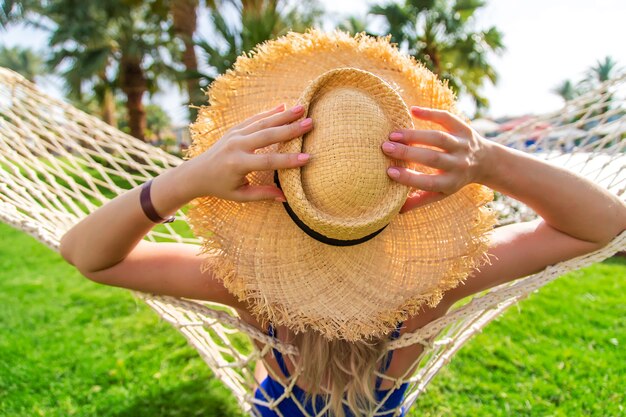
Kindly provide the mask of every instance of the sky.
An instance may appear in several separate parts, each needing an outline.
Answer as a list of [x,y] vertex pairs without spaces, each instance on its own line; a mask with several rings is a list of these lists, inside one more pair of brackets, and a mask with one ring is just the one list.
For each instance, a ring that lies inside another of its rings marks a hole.
[[[562,99],[550,91],[566,79],[578,81],[583,78],[587,69],[608,55],[612,56],[622,67],[626,68],[626,0],[487,0],[487,6],[479,10],[475,24],[477,28],[484,29],[495,26],[503,33],[506,50],[501,56],[493,56],[491,60],[500,78],[496,86],[489,86],[483,90],[491,105],[488,115],[498,117],[507,115],[540,114],[558,110],[563,104]],[[325,7],[337,13],[365,13],[371,1],[341,0],[324,0]],[[461,100],[460,108],[469,114],[473,114],[473,106],[469,100]]]
[[[492,56],[491,61],[500,77],[496,86],[489,86],[483,90],[491,105],[487,115],[493,117],[539,114],[558,110],[562,105],[562,100],[550,91],[567,78],[577,82],[583,78],[586,70],[598,61],[609,55],[626,69],[626,0],[488,0],[487,6],[479,11],[475,24],[477,28],[485,29],[495,25],[504,35],[505,52],[500,56]],[[16,27],[0,35],[0,44],[28,46],[43,50],[46,43],[46,35],[29,28]],[[336,20],[351,14],[364,16],[371,3],[382,3],[381,1],[333,0],[321,0],[328,14]],[[184,98],[173,86],[167,92],[156,95],[153,100],[164,107],[176,125],[185,123],[186,110],[183,104]],[[59,83],[49,79],[40,81],[41,86],[48,92],[58,97],[62,95]],[[459,108],[471,115],[474,109],[470,101],[461,99]],[[326,29],[332,23],[326,22]]]

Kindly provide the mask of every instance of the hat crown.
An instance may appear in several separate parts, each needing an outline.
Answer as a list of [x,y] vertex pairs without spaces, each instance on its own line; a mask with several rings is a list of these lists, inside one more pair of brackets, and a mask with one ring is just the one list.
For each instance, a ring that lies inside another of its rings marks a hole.
[[308,133],[287,143],[281,151],[290,153],[306,152],[311,154],[311,160],[305,167],[279,171],[280,183],[292,211],[300,222],[313,232],[333,241],[356,243],[383,229],[398,212],[406,199],[409,188],[391,180],[386,173],[386,167],[403,165],[400,161],[393,161],[382,153],[381,146],[395,129],[412,127],[412,120],[407,107],[397,92],[382,79],[369,72],[353,68],[340,68],[323,73],[309,84],[299,101],[306,108],[307,116],[314,120],[315,127]]
[[[301,168],[302,187],[309,200],[319,210],[330,215],[351,218],[367,215],[386,197],[389,180],[386,174],[387,160],[379,156],[381,139],[385,137],[392,128],[381,106],[369,95],[357,89],[349,88],[339,88],[325,92],[309,105],[308,115],[319,122],[311,132],[304,136],[302,151],[315,156],[308,166]],[[330,118],[342,123],[326,123]],[[363,166],[372,160],[374,165]]]

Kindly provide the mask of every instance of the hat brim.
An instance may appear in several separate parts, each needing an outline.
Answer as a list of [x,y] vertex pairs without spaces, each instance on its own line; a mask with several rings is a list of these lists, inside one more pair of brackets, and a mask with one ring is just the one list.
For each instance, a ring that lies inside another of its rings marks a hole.
[[[335,247],[313,240],[294,224],[280,204],[273,202],[238,203],[205,196],[194,201],[188,215],[194,233],[204,238],[204,251],[211,254],[204,263],[238,298],[249,302],[255,315],[261,320],[287,326],[296,331],[316,330],[331,339],[359,340],[381,336],[424,304],[436,305],[445,291],[458,285],[484,258],[486,247],[485,233],[493,227],[495,217],[482,206],[493,198],[491,191],[479,185],[470,185],[443,200],[395,217],[384,231],[365,243],[348,247]],[[350,66],[371,72],[393,85],[407,104],[455,111],[453,93],[430,72],[410,58],[402,55],[384,39],[312,31],[305,34],[292,34],[264,44],[250,57],[240,57],[233,70],[216,80],[209,91],[210,106],[201,109],[196,123],[192,125],[193,142],[186,157],[195,157],[210,147],[233,125],[263,110],[273,101],[294,104],[309,82],[330,69]],[[272,184],[273,173],[257,172],[249,177],[253,184]],[[415,128],[434,128],[417,120]]]

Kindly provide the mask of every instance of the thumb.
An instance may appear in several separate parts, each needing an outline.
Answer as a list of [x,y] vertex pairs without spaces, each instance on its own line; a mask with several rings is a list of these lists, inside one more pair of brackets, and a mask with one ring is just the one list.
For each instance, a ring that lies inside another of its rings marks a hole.
[[418,192],[411,194],[407,199],[400,211],[400,213],[405,213],[414,209],[440,200],[446,197],[444,193],[429,191],[418,191]]
[[283,192],[278,187],[271,185],[248,185],[243,186],[239,188],[238,193],[241,201],[247,201],[270,200],[270,199],[279,201],[283,202],[286,201]]

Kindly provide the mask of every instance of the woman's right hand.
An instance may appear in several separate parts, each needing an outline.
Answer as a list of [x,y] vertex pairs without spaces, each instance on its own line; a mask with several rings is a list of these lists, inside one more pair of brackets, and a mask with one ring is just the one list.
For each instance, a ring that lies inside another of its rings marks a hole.
[[246,176],[253,171],[273,170],[299,167],[305,165],[309,158],[309,154],[256,153],[256,150],[300,136],[312,129],[312,120],[308,118],[298,121],[305,109],[299,105],[284,111],[284,104],[275,108],[251,117],[227,131],[217,142],[203,153],[179,166],[185,194],[189,200],[203,196],[212,196],[233,201],[249,201],[269,199],[284,201],[284,195],[280,189],[273,185],[250,185]]

